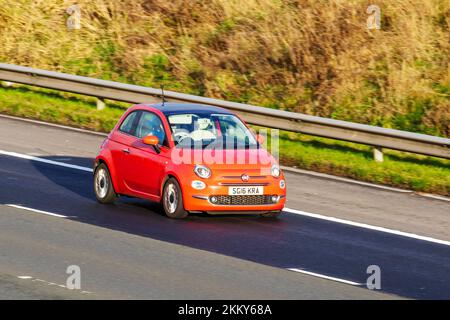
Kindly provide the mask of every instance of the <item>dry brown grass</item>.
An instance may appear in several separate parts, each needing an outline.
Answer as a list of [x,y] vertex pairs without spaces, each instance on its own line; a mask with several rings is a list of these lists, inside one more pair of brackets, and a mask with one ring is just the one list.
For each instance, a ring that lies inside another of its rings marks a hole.
[[0,61],[153,86],[165,85],[176,90],[342,119],[434,134],[450,136],[450,2],[446,0],[376,0],[382,11],[382,30],[367,31],[366,26],[366,8],[372,2],[363,0],[171,0],[112,0],[78,1],[82,9],[82,30],[69,32],[65,26],[65,9],[74,2],[59,0],[0,0]]

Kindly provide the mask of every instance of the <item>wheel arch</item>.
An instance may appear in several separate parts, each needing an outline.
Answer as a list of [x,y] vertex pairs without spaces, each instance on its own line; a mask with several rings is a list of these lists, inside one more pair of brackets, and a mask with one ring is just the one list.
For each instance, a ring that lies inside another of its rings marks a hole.
[[162,197],[164,187],[166,183],[170,178],[174,178],[178,183],[182,192],[183,192],[183,187],[178,176],[174,173],[172,172],[168,172],[162,180],[160,188],[160,196]]
[[166,183],[170,178],[174,178],[177,182],[181,190],[183,201],[184,204],[185,202],[185,196],[184,187],[182,183],[181,184],[181,180],[177,174],[173,172],[167,172],[165,176],[162,180],[162,182],[160,188],[160,200],[162,203],[163,195],[163,190]]
[[118,193],[118,186],[116,180],[116,173],[114,169],[114,166],[110,165],[106,159],[104,157],[100,156],[98,157],[97,157],[94,164],[94,169],[93,171],[94,175],[97,168],[100,164],[104,164],[107,168],[110,174],[110,176],[113,186],[115,192]]

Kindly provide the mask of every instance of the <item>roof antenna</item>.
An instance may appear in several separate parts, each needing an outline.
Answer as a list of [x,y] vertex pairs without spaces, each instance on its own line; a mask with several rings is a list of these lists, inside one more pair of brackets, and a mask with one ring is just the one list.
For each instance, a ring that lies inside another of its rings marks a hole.
[[162,97],[161,95],[162,101],[162,105],[163,107],[166,101],[164,91],[164,85],[161,85]]

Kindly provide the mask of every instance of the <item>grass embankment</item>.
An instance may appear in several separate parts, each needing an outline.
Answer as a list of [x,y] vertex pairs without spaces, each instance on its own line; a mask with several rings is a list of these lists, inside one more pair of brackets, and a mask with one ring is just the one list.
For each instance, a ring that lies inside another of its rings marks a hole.
[[[344,120],[434,135],[450,136],[450,0],[376,0],[381,10],[381,29],[369,31],[366,27],[368,0],[171,0],[82,0],[74,1],[52,0],[40,1],[18,0],[0,0],[0,61],[39,68],[153,87],[164,85],[166,89]],[[67,7],[76,1],[81,7],[81,30],[68,31],[66,27]]]
[[[450,192],[450,161],[434,158],[386,150],[384,163],[376,163],[373,159],[371,148],[367,146],[304,135],[281,132],[280,147],[280,159],[282,164],[372,182],[449,196]],[[101,111],[96,110],[96,100],[81,96],[56,92],[49,90],[36,90],[25,87],[15,88],[0,88],[0,113],[30,118],[98,131],[107,132],[113,127],[123,112],[125,104],[108,103],[106,108]]]

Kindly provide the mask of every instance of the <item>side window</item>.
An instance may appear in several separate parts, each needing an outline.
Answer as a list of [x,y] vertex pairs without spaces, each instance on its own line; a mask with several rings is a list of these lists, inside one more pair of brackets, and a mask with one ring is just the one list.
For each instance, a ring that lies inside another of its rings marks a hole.
[[143,112],[138,123],[136,131],[136,137],[142,138],[148,135],[153,135],[157,137],[160,145],[165,144],[165,138],[166,138],[163,124],[160,118],[156,114],[149,112]]
[[133,125],[138,114],[138,112],[136,111],[131,113],[130,113],[122,123],[119,129],[121,131],[132,135],[134,130]]

